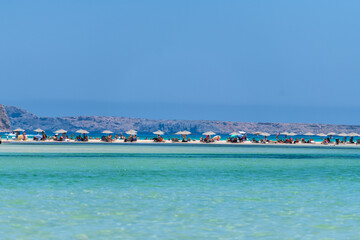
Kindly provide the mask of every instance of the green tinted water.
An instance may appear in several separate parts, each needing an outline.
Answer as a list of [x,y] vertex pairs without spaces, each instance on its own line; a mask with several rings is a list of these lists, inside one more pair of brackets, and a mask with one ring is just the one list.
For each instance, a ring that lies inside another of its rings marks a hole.
[[91,144],[42,145],[34,144],[1,144],[0,149],[0,235],[4,239],[223,239],[330,239],[358,238],[360,231],[360,149],[324,148],[300,148],[261,146],[186,146]]

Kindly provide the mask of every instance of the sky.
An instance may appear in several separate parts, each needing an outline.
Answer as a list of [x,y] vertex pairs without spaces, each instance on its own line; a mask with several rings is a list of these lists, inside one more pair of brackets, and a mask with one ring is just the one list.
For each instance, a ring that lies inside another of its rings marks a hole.
[[215,1],[209,0],[155,1],[94,1],[86,0],[40,1],[3,1],[0,10],[0,103],[22,107],[40,116],[97,115],[135,117],[157,119],[187,119],[265,122],[293,122],[359,124],[360,114],[359,90],[360,84],[360,1],[305,0],[301,1],[276,0],[272,1],[258,0]]

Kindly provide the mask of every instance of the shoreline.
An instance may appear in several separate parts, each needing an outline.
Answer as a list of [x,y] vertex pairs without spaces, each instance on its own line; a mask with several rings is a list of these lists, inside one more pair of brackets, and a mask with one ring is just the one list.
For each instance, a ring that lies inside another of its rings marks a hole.
[[106,142],[99,140],[90,140],[85,142],[72,140],[68,141],[52,141],[54,140],[40,141],[28,140],[24,141],[18,140],[2,140],[2,144],[15,144],[30,145],[34,144],[45,145],[67,145],[86,144],[117,145],[139,145],[174,146],[178,145],[179,146],[234,146],[232,147],[241,146],[266,146],[289,147],[293,147],[316,148],[322,147],[329,148],[360,148],[360,144],[346,144],[342,143],[338,144],[334,143],[326,144],[322,144],[321,142],[307,143],[295,143],[297,144],[281,143],[272,142],[266,143],[255,143],[247,141],[240,143],[233,143],[222,140],[214,142],[208,143],[201,142],[197,140],[189,142],[174,142],[166,140],[165,142],[155,142],[152,140],[138,140],[134,142],[125,142],[122,140],[117,140],[113,142]]

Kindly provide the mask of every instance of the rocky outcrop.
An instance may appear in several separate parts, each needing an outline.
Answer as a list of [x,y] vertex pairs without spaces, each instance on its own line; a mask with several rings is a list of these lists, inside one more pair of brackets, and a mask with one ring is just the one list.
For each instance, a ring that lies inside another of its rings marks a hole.
[[9,131],[11,128],[11,124],[7,114],[7,112],[4,106],[5,105],[0,104],[0,132],[7,131]]
[[19,108],[15,106],[5,106],[6,110],[12,126],[14,128],[21,128],[27,130],[33,130],[39,128],[49,131],[55,130],[61,128],[65,128],[71,131],[73,127],[67,120],[63,118],[45,117],[39,117],[23,109]]
[[297,133],[314,132],[312,133],[345,132],[355,132],[360,133],[360,125],[341,125],[319,124],[297,123],[257,123],[239,122],[217,121],[185,120],[157,120],[133,118],[119,117],[89,116],[65,117],[39,117],[25,110],[12,106],[7,106],[6,108],[12,127],[16,128],[19,127],[28,130],[33,130],[37,128],[41,128],[47,131],[53,131],[62,128],[67,130],[73,132],[81,128],[85,129],[91,132],[100,132],[105,129],[109,129],[117,133],[125,132],[130,129],[134,129],[142,133],[150,133],[159,129],[167,133],[174,133],[183,130],[188,130],[194,133],[202,133],[210,130],[220,134],[227,134],[231,132],[240,130],[248,132],[253,132],[258,131],[267,132],[272,134],[284,131],[293,131]]

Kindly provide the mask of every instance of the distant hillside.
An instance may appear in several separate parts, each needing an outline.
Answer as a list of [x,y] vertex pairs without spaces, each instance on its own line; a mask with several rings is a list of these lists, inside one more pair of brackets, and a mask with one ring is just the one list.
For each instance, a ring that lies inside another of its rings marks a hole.
[[9,131],[11,128],[11,124],[7,114],[7,112],[4,106],[5,105],[0,104],[0,132],[3,131]]
[[[242,130],[248,132],[262,131],[274,134],[280,131],[293,131],[297,133],[313,132],[314,133],[327,133],[332,131],[337,132],[355,132],[360,133],[360,125],[341,125],[319,124],[295,123],[259,123],[237,122],[217,121],[195,120],[157,120],[133,118],[119,117],[89,116],[67,117],[39,117],[23,109],[13,106],[5,106],[7,115],[13,129],[19,127],[29,131],[37,128],[41,128],[47,131],[53,131],[62,128],[67,130],[73,132],[81,128],[88,130],[90,132],[100,132],[106,129],[110,129],[116,133],[121,133],[130,129],[134,129],[142,133],[150,133],[159,129],[167,133],[174,133],[183,130],[188,130],[194,133],[202,133],[210,130],[220,134],[227,134],[234,131]],[[4,130],[8,126],[5,119],[3,125]],[[1,106],[0,113],[1,115]]]

